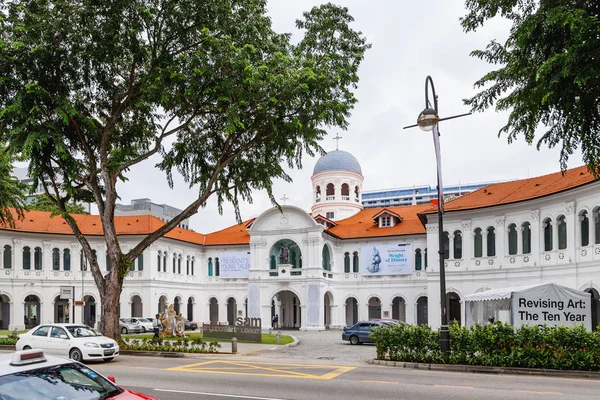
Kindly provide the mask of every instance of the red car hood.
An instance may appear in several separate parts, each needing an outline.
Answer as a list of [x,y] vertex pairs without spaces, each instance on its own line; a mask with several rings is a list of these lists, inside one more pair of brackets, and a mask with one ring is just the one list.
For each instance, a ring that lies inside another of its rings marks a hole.
[[125,391],[124,392],[117,396],[113,397],[111,397],[111,399],[122,400],[160,400],[156,398],[148,395],[147,395],[129,390],[126,389],[121,387],[121,389]]

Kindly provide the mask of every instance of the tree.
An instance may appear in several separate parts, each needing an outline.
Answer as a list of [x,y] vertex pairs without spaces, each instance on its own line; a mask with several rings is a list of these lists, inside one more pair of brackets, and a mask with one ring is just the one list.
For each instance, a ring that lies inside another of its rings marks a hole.
[[583,157],[591,173],[600,178],[600,1],[590,0],[466,0],[466,7],[470,12],[460,20],[465,32],[474,31],[491,18],[502,16],[512,21],[512,27],[505,44],[492,40],[485,50],[472,51],[471,55],[501,67],[488,73],[475,83],[476,88],[487,87],[465,102],[474,111],[482,111],[494,105],[496,110],[511,110],[506,125],[500,129],[499,136],[506,132],[509,144],[521,134],[530,145],[534,141],[536,129],[543,123],[544,131],[537,143],[538,150],[544,143],[550,147],[561,145],[560,163],[563,170],[567,168],[567,159],[581,145]]
[[[328,4],[313,8],[295,23],[304,35],[297,44],[290,43],[291,35],[273,32],[264,0],[184,0],[173,2],[158,0],[82,0],[17,0],[4,3],[0,18],[0,139],[7,142],[11,152],[30,162],[30,175],[45,187],[46,193],[61,211],[83,249],[100,294],[103,333],[112,337],[119,335],[117,311],[124,278],[134,259],[147,247],[203,207],[210,196],[215,194],[220,212],[225,201],[231,202],[240,221],[239,200],[251,201],[252,190],[264,190],[276,205],[271,186],[274,179],[290,180],[281,164],[300,168],[303,154],[323,153],[318,141],[324,137],[327,127],[345,128],[356,99],[353,92],[358,82],[357,71],[368,45],[362,34],[350,28],[351,18],[347,9]],[[125,180],[128,169],[154,155],[162,157],[157,167],[164,171],[171,188],[173,169],[179,172],[189,186],[198,190],[198,197],[177,216],[145,238],[126,254],[121,249],[114,222],[117,179]],[[103,276],[87,240],[65,206],[71,201],[94,201],[98,208],[112,269]],[[165,139],[174,143],[166,147]]]
[[0,142],[0,224],[15,227],[15,217],[21,220],[24,216],[25,201],[24,200],[27,188],[27,185],[21,182],[13,176],[13,166],[14,158]]
[[[26,207],[30,210],[49,211],[58,214],[62,213],[56,204],[52,199],[45,195],[39,195],[34,198],[33,202]],[[70,214],[88,214],[83,205],[78,203],[73,202],[65,203],[66,212]]]

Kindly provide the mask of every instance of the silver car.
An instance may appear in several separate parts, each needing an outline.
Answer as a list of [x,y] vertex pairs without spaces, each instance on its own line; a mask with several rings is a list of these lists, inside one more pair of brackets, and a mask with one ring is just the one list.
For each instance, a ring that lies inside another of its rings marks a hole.
[[138,321],[131,318],[120,318],[119,321],[119,328],[122,334],[135,333],[142,333],[143,331],[143,327]]
[[153,322],[145,318],[137,317],[133,317],[129,319],[134,322],[137,321],[142,327],[142,332],[144,333],[149,332],[153,332]]

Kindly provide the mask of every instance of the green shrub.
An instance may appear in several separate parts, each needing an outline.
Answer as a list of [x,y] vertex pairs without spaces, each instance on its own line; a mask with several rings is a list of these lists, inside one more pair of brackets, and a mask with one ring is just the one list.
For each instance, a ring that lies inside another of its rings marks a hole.
[[215,341],[209,343],[203,342],[201,338],[185,339],[173,341],[169,340],[165,340],[161,338],[157,339],[146,340],[126,339],[120,338],[118,342],[120,349],[125,350],[151,351],[164,352],[180,352],[203,353],[215,353],[221,347],[219,343]]
[[439,344],[440,340],[439,331],[432,331],[429,326],[413,326],[397,325],[380,327],[374,330],[371,336],[376,344],[377,358],[384,360],[427,363],[441,363],[509,367],[540,368],[571,370],[600,370],[600,330],[589,332],[582,326],[570,328],[565,327],[525,326],[515,328],[508,324],[498,322],[494,324],[474,325],[469,328],[458,326],[456,323],[450,326],[450,352],[442,354]]

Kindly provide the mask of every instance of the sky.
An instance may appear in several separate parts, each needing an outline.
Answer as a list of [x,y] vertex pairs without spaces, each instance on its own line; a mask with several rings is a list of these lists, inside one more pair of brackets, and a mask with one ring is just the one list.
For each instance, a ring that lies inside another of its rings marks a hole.
[[[504,41],[510,27],[508,21],[499,19],[491,21],[475,33],[464,33],[458,19],[465,14],[464,2],[459,0],[425,0],[417,2],[402,0],[336,0],[336,4],[346,6],[355,19],[353,28],[362,31],[372,46],[367,52],[359,72],[360,80],[356,95],[358,99],[347,131],[332,130],[320,145],[327,151],[336,150],[336,141],[332,138],[340,134],[339,148],[354,155],[361,165],[364,177],[363,191],[436,184],[436,164],[432,136],[417,128],[402,130],[403,126],[415,124],[418,114],[424,109],[424,90],[426,75],[432,76],[438,98],[440,117],[470,112],[461,100],[476,94],[473,83],[494,67],[469,55],[472,50],[483,49],[490,40]],[[498,113],[492,110],[440,123],[443,184],[447,185],[503,181],[537,176],[559,171],[559,148],[537,150],[535,144],[529,146],[522,137],[509,145],[505,136],[498,137],[498,132],[506,122],[509,113]],[[183,209],[197,198],[198,193],[176,176],[174,190],[169,189],[164,173],[154,167],[158,159],[152,158],[130,170],[128,182],[119,184],[117,188],[123,205],[137,198],[150,198],[153,202]],[[275,199],[288,198],[285,203],[309,211],[312,204],[311,174],[317,158],[304,157],[302,170],[287,170],[294,182],[274,181]],[[275,31],[298,34],[293,23],[306,11],[322,2],[314,0],[268,0],[268,7]],[[218,231],[236,223],[232,207],[226,204],[223,215],[219,215],[215,199],[211,198],[204,209],[190,219],[190,228],[201,233]],[[244,220],[257,216],[272,206],[265,192],[254,192],[252,204],[242,203],[241,212]],[[578,151],[570,157],[569,169],[584,164]]]

